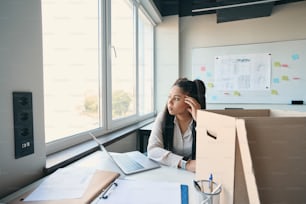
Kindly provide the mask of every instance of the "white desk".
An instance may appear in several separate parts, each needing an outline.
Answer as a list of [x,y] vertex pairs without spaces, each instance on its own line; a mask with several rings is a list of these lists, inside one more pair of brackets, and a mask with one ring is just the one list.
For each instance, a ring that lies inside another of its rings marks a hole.
[[[183,170],[165,166],[156,169],[143,172],[127,176],[125,176],[115,164],[111,160],[106,154],[100,151],[98,151],[70,165],[75,167],[78,166],[87,167],[104,170],[119,172],[122,178],[126,178],[138,180],[162,181],[174,182],[178,182],[183,184],[187,184],[189,187],[189,204],[195,204],[197,200],[197,196],[192,182],[195,177],[194,173]],[[7,202],[23,194],[23,193],[36,187],[40,184],[42,180],[40,180],[24,188],[13,194],[8,196],[1,201],[3,202]]]

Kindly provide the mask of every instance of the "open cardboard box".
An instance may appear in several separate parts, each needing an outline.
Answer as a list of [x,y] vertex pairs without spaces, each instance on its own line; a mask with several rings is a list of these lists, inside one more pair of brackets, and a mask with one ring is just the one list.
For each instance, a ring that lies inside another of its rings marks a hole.
[[211,111],[199,110],[197,116],[197,149],[196,178],[199,180],[208,178],[211,172],[214,177],[214,181],[222,184],[222,191],[220,199],[220,204],[224,204],[233,203],[237,204],[260,203],[264,204],[277,203],[286,203],[291,204],[306,203],[306,113],[298,112],[271,110],[209,110]]

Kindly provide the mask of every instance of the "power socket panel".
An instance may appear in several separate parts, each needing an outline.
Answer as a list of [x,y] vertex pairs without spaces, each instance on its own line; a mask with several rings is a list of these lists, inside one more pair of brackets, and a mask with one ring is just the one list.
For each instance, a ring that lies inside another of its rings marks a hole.
[[14,130],[15,152],[15,158],[17,159],[34,153],[34,146],[33,123],[33,112],[32,97],[32,93],[30,92],[13,92],[13,103],[14,125]]

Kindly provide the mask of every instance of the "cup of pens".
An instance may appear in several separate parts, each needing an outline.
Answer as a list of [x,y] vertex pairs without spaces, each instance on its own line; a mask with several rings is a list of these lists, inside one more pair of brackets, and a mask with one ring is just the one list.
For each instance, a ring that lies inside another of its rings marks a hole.
[[194,179],[194,186],[196,190],[198,197],[199,204],[219,204],[220,200],[220,195],[222,190],[222,186],[214,181],[210,180],[199,180],[195,181]]

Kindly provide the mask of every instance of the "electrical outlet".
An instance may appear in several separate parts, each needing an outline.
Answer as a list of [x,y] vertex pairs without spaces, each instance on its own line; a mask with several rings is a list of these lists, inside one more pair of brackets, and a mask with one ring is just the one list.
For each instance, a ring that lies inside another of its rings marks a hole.
[[15,159],[34,153],[34,148],[33,125],[33,118],[32,97],[32,93],[30,92],[13,92],[13,102],[14,124],[14,128],[15,150]]
[[30,154],[34,153],[34,147],[33,140],[31,139],[27,139],[23,140],[19,139],[20,140],[15,141],[15,156],[16,160],[18,158],[20,158]]

